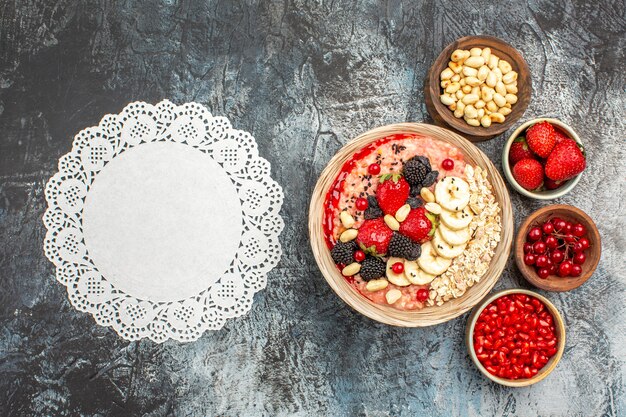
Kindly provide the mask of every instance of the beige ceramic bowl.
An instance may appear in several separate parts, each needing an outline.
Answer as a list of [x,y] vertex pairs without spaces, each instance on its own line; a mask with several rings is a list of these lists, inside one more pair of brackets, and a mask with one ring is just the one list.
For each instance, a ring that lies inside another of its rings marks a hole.
[[581,145],[583,144],[576,132],[568,125],[556,119],[550,118],[537,118],[528,121],[518,127],[508,139],[503,149],[502,158],[502,164],[504,173],[507,180],[516,191],[528,197],[540,200],[549,200],[561,197],[570,192],[580,180],[582,173],[569,180],[563,185],[557,189],[553,190],[548,190],[536,192],[527,190],[520,186],[513,177],[512,172],[512,168],[509,163],[508,155],[512,144],[516,138],[522,134],[526,129],[533,125],[542,121],[546,121],[557,127],[572,139]]
[[[478,305],[473,310],[468,320],[465,338],[468,351],[474,363],[481,373],[489,379],[499,384],[511,387],[522,387],[534,384],[544,379],[554,370],[561,358],[564,350],[566,338],[564,323],[562,318],[559,312],[553,304],[545,297],[535,292],[523,289],[509,289],[496,292],[486,298]],[[521,293],[534,297],[540,300],[548,309],[553,316],[558,340],[558,347],[557,352],[533,378],[513,380],[498,377],[491,374],[487,371],[477,358],[473,343],[473,337],[474,329],[477,319],[482,311],[493,301],[505,295],[512,294],[519,294]]]

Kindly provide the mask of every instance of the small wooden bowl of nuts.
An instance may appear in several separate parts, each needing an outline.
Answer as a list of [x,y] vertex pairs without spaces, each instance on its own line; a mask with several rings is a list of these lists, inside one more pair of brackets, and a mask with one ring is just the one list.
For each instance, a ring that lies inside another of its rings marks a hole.
[[472,36],[459,39],[446,47],[437,58],[425,80],[425,100],[429,113],[437,124],[451,128],[473,141],[481,141],[493,138],[510,128],[524,113],[530,101],[532,88],[530,72],[527,63],[517,50],[502,40],[489,36]]

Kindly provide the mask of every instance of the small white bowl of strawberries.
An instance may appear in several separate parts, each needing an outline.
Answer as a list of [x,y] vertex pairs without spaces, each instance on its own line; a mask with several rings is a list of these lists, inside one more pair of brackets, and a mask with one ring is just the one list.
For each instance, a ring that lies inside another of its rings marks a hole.
[[505,144],[502,157],[503,170],[508,181],[520,194],[539,200],[549,200],[563,196],[576,186],[587,164],[586,158],[581,140],[572,128],[557,119],[547,118],[538,118],[527,121],[516,129]]

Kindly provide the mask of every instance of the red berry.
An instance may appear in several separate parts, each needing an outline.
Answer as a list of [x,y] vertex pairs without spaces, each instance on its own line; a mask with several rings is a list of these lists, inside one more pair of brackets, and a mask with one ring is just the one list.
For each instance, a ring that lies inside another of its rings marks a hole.
[[535,253],[542,254],[546,252],[547,248],[546,244],[542,241],[538,241],[534,243],[533,248],[533,249]]
[[379,164],[375,163],[368,165],[368,170],[369,174],[373,175],[377,175],[380,173],[381,169]]
[[573,236],[581,237],[586,234],[586,230],[585,226],[579,223],[578,223],[574,225],[572,232],[575,235]]
[[549,264],[549,258],[545,255],[539,255],[536,259],[535,265],[539,267],[539,268],[543,268],[548,266]]
[[422,288],[417,291],[416,297],[418,301],[426,301],[429,297],[429,293],[427,289]]
[[554,230],[554,226],[553,224],[549,222],[545,222],[542,226],[543,233],[547,234],[547,235],[551,234]]
[[556,218],[552,220],[552,223],[554,226],[555,231],[558,232],[562,231],[566,226],[567,222],[559,218]]
[[510,166],[514,166],[518,162],[523,159],[528,159],[526,158],[535,159],[537,158],[535,156],[529,148],[525,138],[521,136],[515,139],[510,148],[508,157]]
[[565,140],[557,144],[547,158],[545,165],[545,175],[549,178],[556,181],[564,181],[574,177],[583,171],[586,167],[586,159],[581,150],[575,142],[571,140]]
[[528,239],[532,241],[538,241],[542,236],[542,232],[540,228],[538,227],[532,227],[528,233]]
[[576,239],[572,233],[567,233],[563,238],[564,241],[568,243],[572,243],[576,241]]
[[359,198],[355,201],[355,205],[358,210],[363,211],[367,209],[369,204],[367,199],[365,198]]
[[582,252],[578,253],[576,253],[573,258],[573,262],[580,265],[584,263],[586,259],[586,255]]
[[570,273],[570,276],[575,277],[577,277],[581,275],[582,271],[582,267],[579,265],[576,264],[572,266],[572,269]]
[[533,152],[542,158],[547,158],[550,154],[555,146],[556,142],[556,139],[554,135],[554,127],[549,123],[545,121],[536,124],[527,129],[526,138],[528,145]]
[[580,239],[579,242],[583,247],[583,250],[585,250],[590,247],[590,243],[588,239],[589,238],[584,237]]
[[392,271],[397,274],[399,274],[403,272],[404,270],[404,264],[401,262],[397,262],[392,265]]
[[355,261],[360,262],[362,262],[366,257],[366,256],[365,252],[361,250],[357,250],[356,252],[355,250],[354,257]]
[[533,265],[535,262],[536,258],[534,254],[532,253],[527,253],[524,257],[524,263],[527,265]]
[[573,233],[573,224],[570,222],[566,222],[565,227],[565,229],[564,229],[566,233]]
[[558,275],[561,277],[565,277],[569,275],[571,273],[573,264],[568,260],[566,260],[559,265],[558,271]]
[[548,268],[551,275],[557,274],[556,273],[558,266],[556,264],[552,263]]
[[555,249],[558,245],[558,241],[554,236],[550,235],[545,238],[544,241],[546,245],[549,249]]
[[551,259],[554,264],[558,264],[562,262],[564,259],[564,254],[563,252],[558,250],[554,250],[551,254]]
[[579,253],[584,251],[584,247],[583,247],[582,243],[578,242],[575,242],[573,245],[573,249],[574,253]]
[[543,166],[536,160],[528,158],[520,161],[515,164],[512,170],[513,177],[518,184],[525,189],[530,190],[535,190],[542,184],[544,176],[543,171]]
[[531,243],[527,242],[525,242],[523,248],[523,252],[526,254],[531,253],[533,250],[533,246]]
[[452,159],[448,158],[442,161],[441,165],[444,170],[452,170],[454,167],[454,162]]
[[537,272],[538,276],[543,279],[547,278],[550,274],[550,272],[548,268],[540,268]]

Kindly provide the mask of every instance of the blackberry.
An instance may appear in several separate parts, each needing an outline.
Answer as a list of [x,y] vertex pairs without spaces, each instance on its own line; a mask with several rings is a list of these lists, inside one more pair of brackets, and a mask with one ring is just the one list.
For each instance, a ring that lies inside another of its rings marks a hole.
[[331,256],[336,264],[347,265],[351,264],[354,260],[354,253],[357,249],[356,242],[352,241],[348,242],[339,242],[335,245],[331,251]]
[[384,216],[384,212],[377,206],[370,206],[365,210],[364,214],[365,220],[369,220],[377,218],[382,217]]
[[409,197],[406,202],[411,208],[412,209],[416,209],[422,206],[423,204],[423,200],[419,198],[415,197]]
[[360,272],[361,278],[366,281],[379,278],[385,276],[386,270],[386,263],[378,257],[371,256],[367,256],[365,260],[362,262]]
[[403,172],[405,178],[410,185],[416,185],[422,183],[425,179],[429,172],[429,168],[424,164],[420,161],[415,159],[411,159],[404,163]]
[[406,259],[410,261],[416,260],[421,254],[421,246],[409,238],[399,233],[394,233],[389,243],[388,250],[388,255],[392,257],[398,257]]
[[438,171],[431,171],[426,177],[422,183],[422,184],[424,187],[428,187],[430,186],[436,181],[439,174]]

